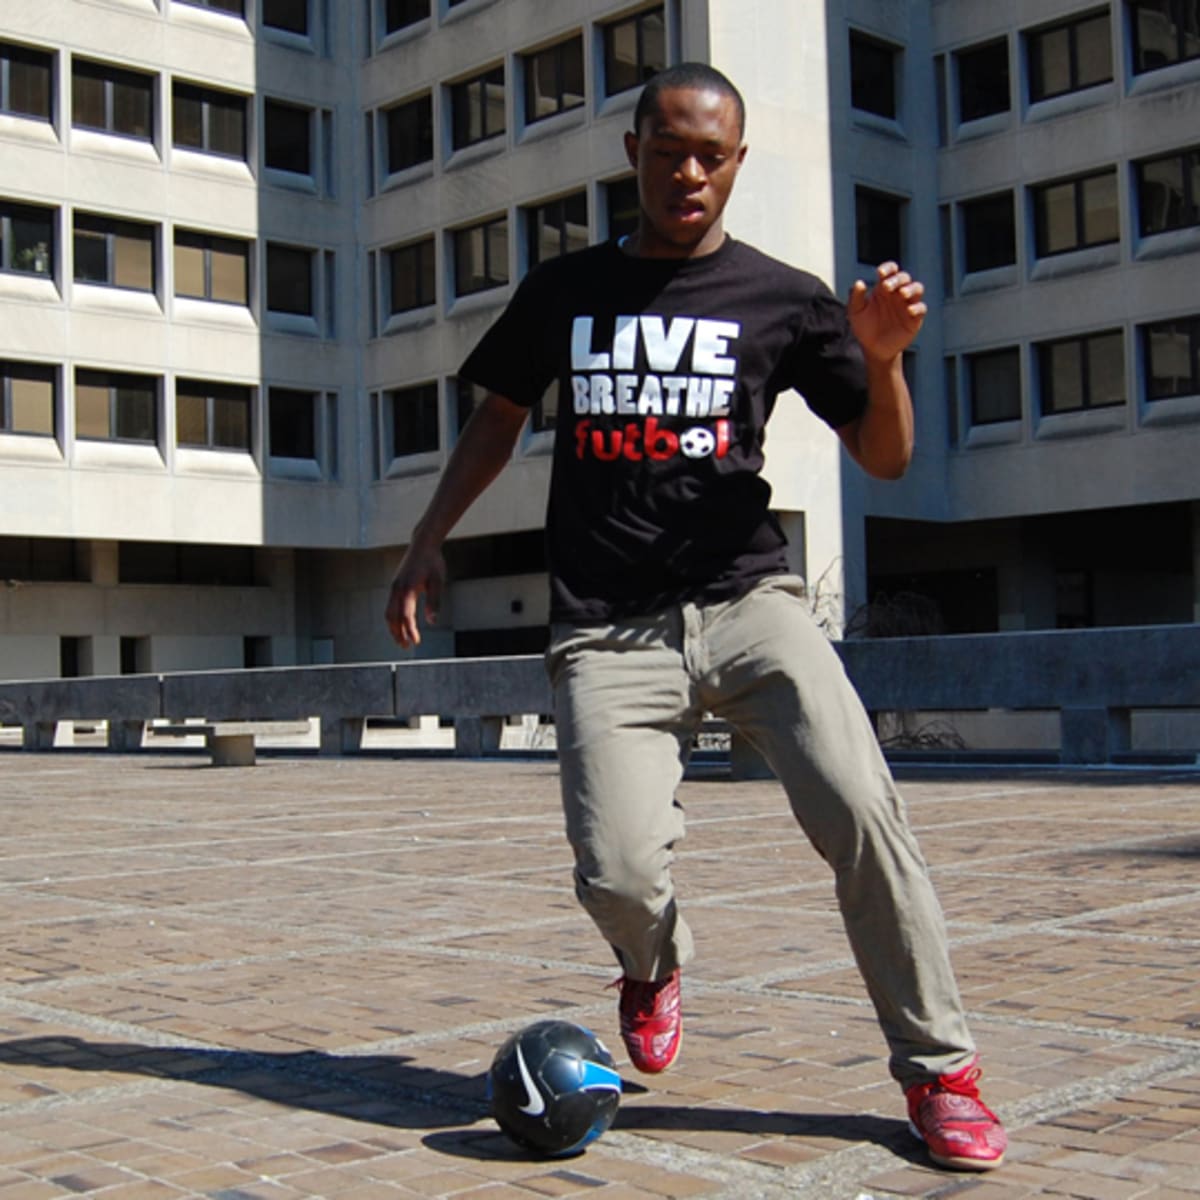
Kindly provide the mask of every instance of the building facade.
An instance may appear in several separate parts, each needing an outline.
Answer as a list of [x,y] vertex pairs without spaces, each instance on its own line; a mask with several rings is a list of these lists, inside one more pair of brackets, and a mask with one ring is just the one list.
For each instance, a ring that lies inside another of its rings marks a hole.
[[[642,82],[667,62],[704,58],[726,71],[746,93],[750,151],[727,218],[733,234],[821,275],[843,294],[881,258],[897,257],[928,282],[932,314],[908,362],[918,418],[918,455],[905,481],[879,485],[846,466],[836,441],[795,397],[782,398],[772,422],[767,467],[796,568],[820,583],[820,615],[859,631],[1003,629],[1198,619],[1200,542],[1200,302],[1193,278],[1200,241],[1200,18],[1189,0],[898,3],[689,0],[44,0],[0,13],[0,678],[380,659],[396,655],[381,619],[390,574],[476,396],[454,371],[533,263],[628,228],[637,202],[621,142]],[[556,394],[537,406],[515,459],[447,546],[453,581],[443,619],[420,647],[428,655],[536,651],[547,633],[541,536]]]

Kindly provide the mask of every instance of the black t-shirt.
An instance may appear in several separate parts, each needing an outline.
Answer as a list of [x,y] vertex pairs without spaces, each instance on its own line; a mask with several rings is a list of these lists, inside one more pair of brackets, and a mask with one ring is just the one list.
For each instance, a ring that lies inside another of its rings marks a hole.
[[738,596],[762,577],[786,571],[785,536],[769,510],[770,487],[761,477],[765,425],[779,392],[792,387],[834,429],[857,418],[867,405],[863,352],[848,326],[844,306],[820,280],[728,237],[715,253],[690,260],[633,258],[611,242],[548,261],[527,274],[508,306],[464,363],[460,375],[521,405],[532,406],[557,379],[559,398],[547,527],[552,620],[595,622],[656,611],[683,600],[714,601]]

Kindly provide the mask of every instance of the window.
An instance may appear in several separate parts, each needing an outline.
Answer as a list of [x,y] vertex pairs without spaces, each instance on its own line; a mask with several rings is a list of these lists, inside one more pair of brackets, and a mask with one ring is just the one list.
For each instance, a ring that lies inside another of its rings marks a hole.
[[391,453],[393,458],[438,451],[440,443],[438,412],[438,387],[435,382],[421,385],[391,390],[384,393],[392,431]]
[[663,6],[659,6],[602,26],[603,40],[605,94],[610,96],[641,85],[667,65],[665,16]]
[[74,219],[74,279],[79,282],[150,292],[156,288],[156,242],[155,227],[144,223],[113,219],[92,214],[76,213]]
[[858,186],[855,193],[857,261],[866,264],[878,265],[886,261],[902,262],[902,218],[905,202],[901,197]]
[[1116,242],[1119,238],[1119,225],[1116,169],[1111,169],[1079,178],[1040,185],[1033,189],[1036,249],[1039,258],[1093,246]]
[[37,537],[0,537],[0,579],[26,581],[80,581],[80,545],[73,539]]
[[1006,38],[985,44],[965,49],[956,54],[959,112],[959,121],[967,122],[1010,110],[1010,92],[1008,45]]
[[263,140],[264,144],[264,163],[267,168],[308,176],[312,174],[312,109],[275,100],[267,99],[264,104]]
[[524,118],[528,124],[583,105],[585,99],[583,45],[582,35],[570,39],[523,57],[525,93]]
[[241,17],[244,11],[244,0],[174,0],[174,2],[207,9]]
[[505,133],[504,67],[500,65],[474,78],[450,86],[450,98],[452,117],[452,145],[455,150]]
[[432,160],[434,147],[432,95],[427,93],[385,110],[387,149],[387,173],[392,174]]
[[251,389],[247,386],[209,382],[191,379],[179,379],[176,384],[176,436],[179,447],[248,451],[251,444]]
[[457,377],[454,382],[456,430],[456,434],[461,434],[468,421],[475,410],[483,401],[487,394],[486,389],[462,377]]
[[0,271],[22,273],[48,277],[52,276],[54,263],[54,235],[55,209],[0,201]]
[[1041,410],[1044,415],[1118,405],[1125,403],[1123,338],[1120,330],[1038,344],[1037,348],[1041,391]]
[[125,373],[95,371],[78,368],[75,375],[76,436],[82,439],[152,442],[157,441],[157,405],[158,383],[156,377]]
[[264,26],[300,35],[308,35],[309,28],[308,0],[261,0],[261,18]]
[[1016,238],[1013,193],[1005,192],[964,202],[961,206],[964,243],[964,268],[967,273],[988,270],[1016,263]]
[[[118,581],[122,584],[142,584],[251,587],[259,583],[255,570],[255,552],[253,546],[219,545],[122,541],[118,543],[117,557]],[[136,643],[144,639],[123,637],[122,642]]]
[[1143,353],[1143,375],[1146,398],[1152,401],[1178,396],[1200,395],[1200,316],[1194,315],[1144,326],[1141,330]]
[[36,364],[0,360],[0,432],[52,436],[55,432],[55,418],[57,370],[53,367]]
[[1200,225],[1200,146],[1135,164],[1139,210],[1139,230],[1142,237],[1171,230]]
[[633,233],[637,229],[640,216],[640,205],[636,177],[631,176],[604,185],[608,237],[617,238]]
[[970,355],[967,360],[970,385],[971,423],[974,426],[1020,419],[1021,413],[1020,359],[1018,348],[1013,347],[1000,350]]
[[899,51],[898,47],[852,30],[849,36],[850,51],[851,103],[855,109],[888,118],[895,118],[897,114],[896,82]]
[[246,98],[242,95],[176,82],[173,88],[173,141],[176,146],[211,154],[242,159],[246,159]]
[[176,229],[174,243],[174,285],[175,295],[232,304],[247,305],[249,297],[249,242]]
[[50,121],[52,115],[53,75],[53,57],[50,53],[0,42],[0,114]]
[[585,192],[580,192],[525,209],[527,262],[529,267],[551,258],[586,247],[588,235],[587,197]]
[[455,295],[463,296],[491,288],[505,285],[508,281],[508,223],[506,217],[500,217],[466,228],[454,231]]
[[384,11],[385,33],[391,33],[430,17],[430,0],[386,0]]
[[1129,6],[1134,73],[1143,73],[1200,57],[1200,9],[1194,0],[1130,0]]
[[72,64],[72,123],[75,127],[89,129],[146,140],[153,139],[153,108],[154,80],[152,76],[119,68],[108,64],[75,59]]
[[308,316],[315,316],[314,297],[314,252],[310,249],[274,243],[267,243],[267,309],[272,312]]
[[431,236],[419,241],[387,250],[389,314],[393,315],[436,304],[435,239]]
[[1030,32],[1026,35],[1028,52],[1030,100],[1035,102],[1110,81],[1113,77],[1110,16],[1108,9],[1069,21]]
[[279,458],[316,459],[316,426],[318,394],[314,392],[282,388],[271,388],[269,392],[269,437],[270,455]]

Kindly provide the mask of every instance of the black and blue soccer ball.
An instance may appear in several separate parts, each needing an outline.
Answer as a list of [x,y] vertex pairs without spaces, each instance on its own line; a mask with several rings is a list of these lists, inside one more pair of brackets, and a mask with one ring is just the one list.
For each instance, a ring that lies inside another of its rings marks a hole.
[[488,1073],[488,1092],[493,1116],[503,1133],[523,1148],[552,1158],[578,1154],[612,1126],[621,1097],[621,1081],[612,1056],[600,1040],[587,1028],[562,1020],[543,1020],[528,1026],[509,1037],[498,1050]]

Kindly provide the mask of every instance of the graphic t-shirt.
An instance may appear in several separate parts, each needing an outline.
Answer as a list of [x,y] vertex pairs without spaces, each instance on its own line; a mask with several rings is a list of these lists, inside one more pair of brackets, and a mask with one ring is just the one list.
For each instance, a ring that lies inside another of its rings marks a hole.
[[820,280],[728,237],[715,253],[692,260],[633,258],[611,242],[548,261],[527,274],[507,308],[464,362],[460,375],[521,405],[532,406],[557,379],[559,399],[547,525],[552,620],[591,623],[652,612],[685,600],[708,602],[736,597],[764,576],[786,572],[785,537],[769,509],[770,487],[761,477],[765,426],[779,392],[793,387],[833,429],[856,419],[866,406],[865,365],[842,304]]

